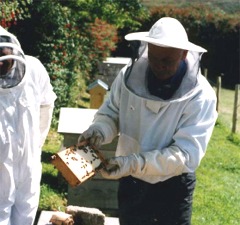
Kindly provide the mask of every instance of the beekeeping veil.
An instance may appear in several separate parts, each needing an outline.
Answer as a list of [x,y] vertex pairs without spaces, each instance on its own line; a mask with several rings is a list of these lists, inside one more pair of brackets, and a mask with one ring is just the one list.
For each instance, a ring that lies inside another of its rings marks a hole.
[[25,72],[25,59],[24,54],[21,48],[20,44],[15,36],[0,26],[0,88],[11,88],[18,85],[22,80],[24,76]]
[[[187,33],[185,29],[181,23],[177,19],[169,17],[163,17],[154,24],[149,31],[145,32],[138,32],[127,34],[124,39],[128,40],[133,46],[134,52],[131,63],[128,68],[126,72],[125,81],[127,86],[137,94],[143,96],[142,90],[137,90],[136,86],[140,86],[135,82],[140,82],[136,79],[130,77],[131,72],[135,64],[142,58],[148,58],[148,43],[152,44],[156,46],[186,50],[188,51],[186,60],[187,62],[187,70],[184,77],[181,87],[175,92],[174,98],[178,98],[184,95],[190,91],[196,86],[198,74],[200,74],[200,63],[201,57],[203,53],[207,52],[207,50],[189,41]],[[138,75],[138,80],[141,78]]]

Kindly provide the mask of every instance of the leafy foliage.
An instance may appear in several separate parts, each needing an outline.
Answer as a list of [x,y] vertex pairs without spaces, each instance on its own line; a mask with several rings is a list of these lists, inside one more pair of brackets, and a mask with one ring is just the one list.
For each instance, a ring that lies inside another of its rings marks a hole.
[[[216,10],[220,10],[222,11],[230,14],[235,13],[239,13],[240,11],[240,9],[239,0],[230,0],[226,1],[220,0],[213,0],[215,1],[209,0],[196,0],[192,1],[186,0],[178,0],[177,3],[178,6],[183,7],[189,6],[189,4],[198,4],[200,3],[208,6],[215,11]],[[142,4],[143,4],[150,8],[156,7],[160,5],[167,5],[176,3],[176,0],[141,0]]]
[[137,0],[131,0],[133,1],[125,0],[120,0],[122,1],[116,0],[77,0],[75,1],[63,1],[63,3],[77,13],[79,20],[86,22],[93,21],[97,18],[100,18],[110,24],[114,24],[118,29],[131,26],[134,30],[140,26],[139,19],[145,17],[146,12],[142,4]]
[[23,19],[29,17],[30,15],[28,11],[28,7],[32,0],[12,0],[14,1],[8,0],[0,0],[0,7],[1,11],[0,16],[0,25],[5,28],[10,27],[17,24],[17,20]]
[[[118,29],[127,25],[137,28],[141,24],[136,21],[137,15],[143,15],[140,3],[136,0],[132,1],[102,0],[89,0],[63,1],[53,0],[51,1],[33,1],[29,10],[30,18],[23,21],[11,29],[18,37],[26,53],[38,56],[46,67],[58,98],[55,105],[53,124],[57,125],[59,113],[61,107],[78,107],[83,97],[79,95],[86,90],[86,86],[95,79],[98,63],[106,57],[111,55],[111,52],[115,50],[118,39]],[[136,11],[133,15],[132,11]]]

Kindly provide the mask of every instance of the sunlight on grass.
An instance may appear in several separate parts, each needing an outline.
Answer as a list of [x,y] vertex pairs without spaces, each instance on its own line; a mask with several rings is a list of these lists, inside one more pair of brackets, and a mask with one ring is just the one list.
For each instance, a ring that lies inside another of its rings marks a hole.
[[60,194],[55,191],[57,190],[52,189],[52,188],[45,184],[44,183],[41,187],[41,196],[39,206],[39,210],[60,210],[58,209],[62,207],[67,205],[66,204],[67,202],[65,197],[64,194]]
[[55,168],[54,167],[52,164],[46,163],[43,162],[42,165],[42,173],[44,174],[48,173],[46,174],[50,174],[54,177],[57,177],[58,173],[58,170]]
[[200,167],[197,171],[197,184],[194,197],[193,216],[193,225],[209,225],[207,224],[216,225],[235,225],[239,224],[240,216],[238,212],[240,208],[240,186],[239,182],[240,172],[240,154],[238,145],[228,141],[226,134],[226,130],[222,125],[217,125],[214,130],[214,132],[207,151],[205,158],[204,158]]

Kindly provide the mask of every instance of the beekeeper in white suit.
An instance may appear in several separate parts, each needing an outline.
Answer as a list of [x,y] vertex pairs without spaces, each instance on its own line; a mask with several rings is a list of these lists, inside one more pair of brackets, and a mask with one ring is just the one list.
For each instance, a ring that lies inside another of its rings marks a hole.
[[138,41],[142,43],[140,50],[140,56],[133,60],[132,65],[122,69],[112,85],[109,97],[100,108],[96,114],[92,125],[79,138],[79,143],[85,144],[87,140],[90,144],[98,146],[110,142],[119,134],[119,139],[116,152],[116,157],[109,159],[109,164],[112,165],[110,170],[102,170],[102,176],[108,179],[119,179],[119,189],[118,196],[120,225],[191,225],[192,202],[195,185],[195,173],[204,155],[214,127],[217,116],[216,107],[216,96],[214,91],[207,81],[202,75],[200,69],[200,59],[205,49],[190,42],[184,28],[180,22],[173,18],[165,17],[158,20],[151,28],[149,32],[140,32],[128,34],[125,38],[129,41]]
[[41,172],[41,150],[49,130],[56,96],[51,85],[48,74],[41,62],[36,58],[24,54],[16,37],[0,26],[0,110],[1,114],[0,119],[0,225],[32,225],[34,221],[39,201]]

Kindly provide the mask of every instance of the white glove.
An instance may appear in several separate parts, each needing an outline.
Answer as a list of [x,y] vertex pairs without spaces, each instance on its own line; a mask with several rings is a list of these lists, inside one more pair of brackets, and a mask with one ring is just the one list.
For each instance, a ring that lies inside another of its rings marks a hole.
[[119,179],[119,178],[127,176],[141,173],[143,169],[145,164],[145,160],[143,156],[139,154],[132,154],[128,156],[123,156],[115,157],[108,159],[108,168],[100,170],[102,176],[107,179]]
[[89,144],[94,147],[99,148],[104,140],[104,136],[101,131],[93,127],[89,127],[89,129],[88,129],[81,134],[78,139],[78,144],[81,145]]

